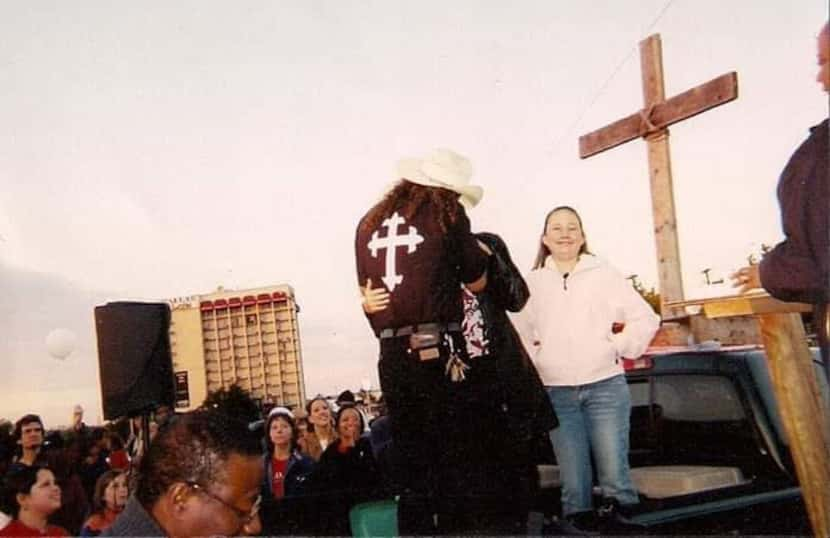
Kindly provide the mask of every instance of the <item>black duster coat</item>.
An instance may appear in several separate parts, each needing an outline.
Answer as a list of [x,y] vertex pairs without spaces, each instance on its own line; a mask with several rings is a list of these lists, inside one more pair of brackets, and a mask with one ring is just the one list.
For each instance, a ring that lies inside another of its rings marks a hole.
[[487,277],[487,286],[484,292],[478,295],[479,305],[485,320],[485,332],[496,359],[495,366],[499,382],[499,393],[510,419],[509,426],[515,442],[530,442],[540,434],[545,434],[559,425],[556,415],[539,376],[506,312],[519,312],[529,299],[529,288],[512,260],[505,244],[499,236],[489,233],[478,233],[475,237],[490,248],[493,254],[489,258]]

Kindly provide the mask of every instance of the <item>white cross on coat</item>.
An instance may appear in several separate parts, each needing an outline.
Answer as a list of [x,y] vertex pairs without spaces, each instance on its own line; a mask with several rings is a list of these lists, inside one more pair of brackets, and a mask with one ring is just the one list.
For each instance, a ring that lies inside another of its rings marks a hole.
[[397,231],[399,225],[405,224],[405,220],[396,211],[391,217],[383,221],[382,225],[387,228],[386,237],[380,239],[378,230],[374,231],[368,245],[371,255],[376,258],[380,249],[386,249],[385,270],[382,280],[391,294],[395,287],[403,282],[403,276],[396,273],[395,251],[397,246],[407,246],[407,255],[416,252],[416,246],[425,240],[411,224],[406,235],[398,235]]

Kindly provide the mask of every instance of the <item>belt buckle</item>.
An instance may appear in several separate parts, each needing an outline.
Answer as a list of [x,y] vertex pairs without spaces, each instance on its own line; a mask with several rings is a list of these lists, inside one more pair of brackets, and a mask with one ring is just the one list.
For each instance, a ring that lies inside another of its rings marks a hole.
[[439,346],[441,334],[439,330],[421,330],[410,335],[409,340],[409,347],[411,351],[415,351],[419,360],[423,362],[434,360],[440,357],[440,353]]
[[413,333],[409,336],[409,345],[410,349],[415,350],[436,347],[440,341],[440,332],[436,330],[437,331],[421,331]]
[[430,361],[440,358],[440,352],[438,347],[429,348],[418,350],[418,358],[421,362]]

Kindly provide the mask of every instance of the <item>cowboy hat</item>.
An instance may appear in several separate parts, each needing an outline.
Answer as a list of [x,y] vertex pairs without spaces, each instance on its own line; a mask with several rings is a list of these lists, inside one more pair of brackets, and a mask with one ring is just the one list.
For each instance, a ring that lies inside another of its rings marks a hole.
[[473,207],[482,199],[483,189],[479,186],[470,184],[470,179],[472,175],[472,167],[470,161],[465,157],[449,149],[440,148],[435,150],[423,159],[411,158],[402,159],[398,162],[397,171],[400,178],[413,183],[429,187],[437,187],[447,189],[460,194],[459,201],[467,210]]

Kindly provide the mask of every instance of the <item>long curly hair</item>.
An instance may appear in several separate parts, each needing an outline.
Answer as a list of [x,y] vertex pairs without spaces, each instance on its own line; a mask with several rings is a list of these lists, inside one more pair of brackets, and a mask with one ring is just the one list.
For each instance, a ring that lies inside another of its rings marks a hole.
[[408,222],[424,205],[430,205],[437,209],[440,227],[445,234],[454,223],[463,209],[458,202],[459,194],[450,190],[437,187],[426,187],[401,179],[382,200],[371,209],[361,224],[361,230],[367,232],[375,229],[391,214],[396,211]]

